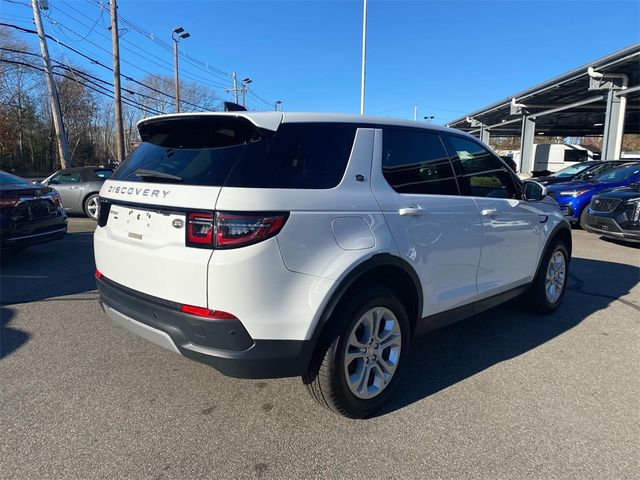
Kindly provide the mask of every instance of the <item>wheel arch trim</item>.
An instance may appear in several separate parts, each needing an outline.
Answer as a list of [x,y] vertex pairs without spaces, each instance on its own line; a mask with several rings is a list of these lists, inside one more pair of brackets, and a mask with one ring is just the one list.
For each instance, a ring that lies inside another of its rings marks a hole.
[[412,266],[400,257],[387,253],[379,253],[352,267],[350,271],[339,282],[329,295],[329,299],[325,305],[314,327],[309,340],[314,350],[334,311],[348,290],[358,281],[365,277],[367,274],[380,267],[393,267],[398,268],[408,275],[413,285],[417,301],[416,310],[416,319],[410,319],[413,325],[422,316],[423,304],[423,294],[419,277]]

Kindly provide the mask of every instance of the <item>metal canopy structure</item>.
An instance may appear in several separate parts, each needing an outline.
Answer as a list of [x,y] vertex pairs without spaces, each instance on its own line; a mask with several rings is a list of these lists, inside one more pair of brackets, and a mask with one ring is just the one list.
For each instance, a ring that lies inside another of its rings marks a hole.
[[640,133],[640,42],[516,94],[449,123],[448,126],[479,135],[487,143],[490,136],[521,136],[522,171],[528,171],[532,168],[533,138],[537,135],[569,137],[603,136],[603,158],[620,158],[623,133]]

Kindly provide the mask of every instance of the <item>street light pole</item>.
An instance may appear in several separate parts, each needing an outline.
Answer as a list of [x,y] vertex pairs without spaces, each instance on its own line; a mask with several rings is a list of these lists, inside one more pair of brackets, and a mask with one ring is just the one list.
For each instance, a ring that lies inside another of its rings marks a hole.
[[178,44],[181,39],[190,37],[189,33],[184,31],[184,27],[177,27],[172,30],[171,36],[174,43],[174,73],[175,95],[175,109],[176,113],[180,113],[180,91],[179,84],[178,61]]
[[367,14],[367,0],[364,0],[363,11],[363,17],[362,40],[362,54],[361,77],[361,89],[360,110],[360,114],[364,115],[365,84],[365,77],[366,55],[366,36]]
[[249,78],[244,78],[241,83],[242,85],[241,91],[242,93],[242,106],[246,108],[246,96],[247,90],[246,86],[251,83],[253,81]]

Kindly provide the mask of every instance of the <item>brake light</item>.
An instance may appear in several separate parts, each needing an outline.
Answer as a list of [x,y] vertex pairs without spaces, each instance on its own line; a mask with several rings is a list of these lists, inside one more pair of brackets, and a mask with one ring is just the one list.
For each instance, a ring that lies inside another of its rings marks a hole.
[[186,242],[187,246],[203,248],[213,248],[213,213],[188,213],[187,217]]
[[235,316],[227,312],[216,310],[210,310],[204,307],[193,306],[189,305],[181,305],[181,311],[188,314],[196,316],[214,319],[238,319]]
[[234,248],[248,245],[260,242],[276,235],[283,227],[288,217],[289,213],[262,213],[240,214],[224,212],[216,212],[215,219],[215,244],[216,248]]
[[1,198],[0,201],[0,207],[13,207],[19,202],[19,198],[9,197],[7,198]]

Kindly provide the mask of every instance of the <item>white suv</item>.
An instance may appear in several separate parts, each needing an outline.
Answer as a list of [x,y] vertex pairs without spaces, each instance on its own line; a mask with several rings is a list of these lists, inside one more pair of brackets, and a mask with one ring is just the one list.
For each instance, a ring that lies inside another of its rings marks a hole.
[[94,236],[97,281],[104,310],[111,319],[148,340],[235,377],[266,378],[301,375],[314,398],[331,410],[350,417],[370,417],[390,396],[408,359],[412,335],[474,314],[519,295],[535,311],[547,313],[557,309],[564,295],[571,250],[571,229],[556,204],[539,184],[521,181],[491,150],[466,133],[407,121],[344,115],[235,112],[169,115],[145,119],[138,124],[142,143],[102,186],[98,226]]

